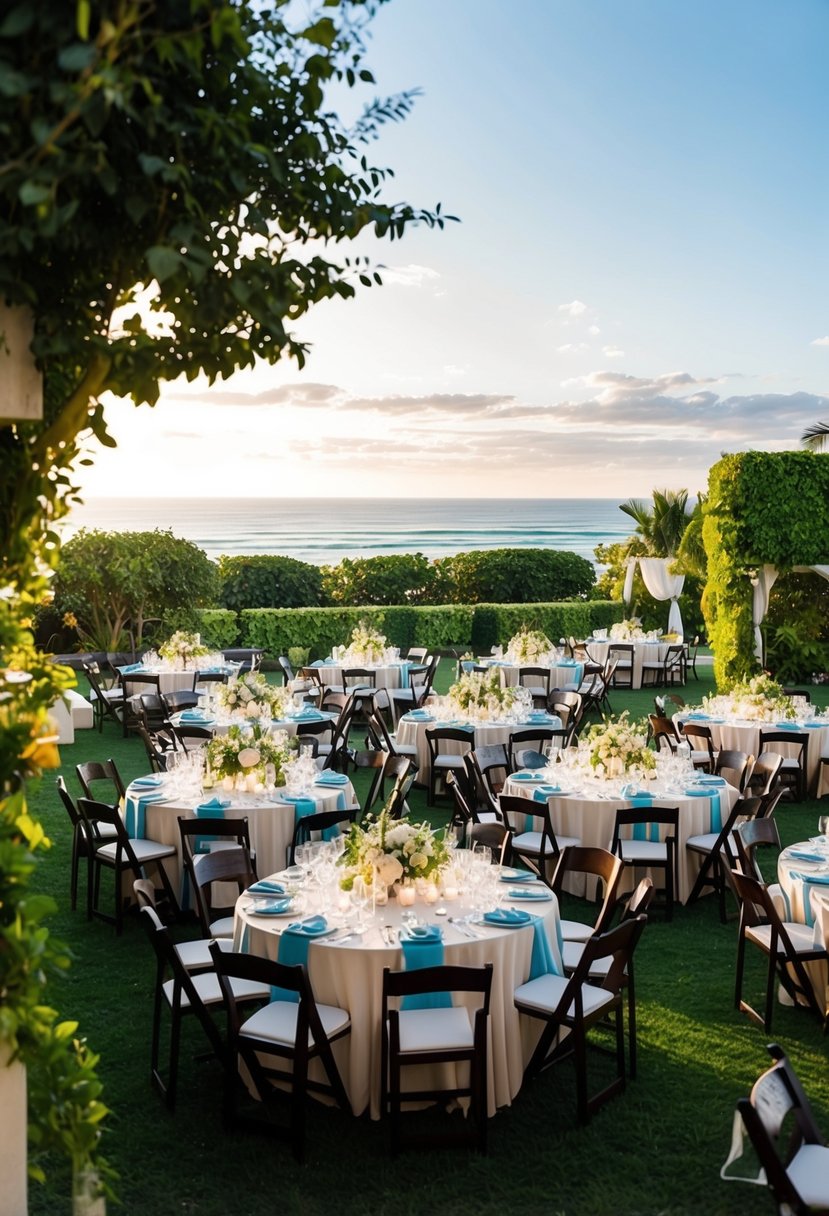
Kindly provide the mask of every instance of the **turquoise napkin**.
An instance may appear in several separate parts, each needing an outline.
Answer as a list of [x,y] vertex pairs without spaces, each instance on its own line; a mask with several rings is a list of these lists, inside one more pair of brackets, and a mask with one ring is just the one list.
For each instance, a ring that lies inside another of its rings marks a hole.
[[810,874],[794,871],[790,871],[791,878],[801,882],[804,887],[803,905],[807,925],[813,926],[815,918],[811,905],[811,887],[829,887],[829,874],[824,875]]
[[342,786],[346,785],[349,779],[347,775],[338,773],[331,771],[327,771],[320,774],[315,780],[315,784],[319,785]]
[[537,876],[529,871],[514,870],[507,873],[502,873],[499,881],[507,883],[530,883],[538,881]]
[[148,776],[137,778],[131,783],[134,788],[154,788],[163,785],[163,778],[159,776]]
[[206,715],[204,711],[193,709],[184,709],[179,716],[179,720],[183,722],[197,722],[197,723],[206,721]]
[[719,792],[713,789],[709,789],[696,787],[691,787],[684,791],[685,795],[691,797],[707,797],[711,800],[710,815],[710,831],[718,833],[722,830],[721,803]]
[[560,786],[556,785],[549,785],[545,784],[537,787],[533,792],[533,800],[540,802],[546,802],[548,797],[553,796],[561,792]]
[[196,806],[194,813],[196,817],[223,817],[224,810],[232,804],[230,799],[216,796]]
[[529,913],[524,910],[518,909],[496,908],[483,914],[483,921],[494,926],[503,927],[518,927],[525,926],[531,922],[532,918]]
[[[534,934],[529,979],[534,979],[546,974],[561,975],[561,971],[554,956],[543,919],[536,916],[533,920],[533,928]],[[563,946],[559,932],[558,946],[561,953]]]
[[319,720],[325,716],[316,708],[312,706],[294,713],[288,715],[289,719],[294,721]]
[[280,916],[291,911],[293,899],[292,895],[283,898],[274,899],[267,901],[262,901],[257,906],[250,909],[251,913],[258,916]]
[[513,774],[511,779],[522,782],[538,782],[544,779],[532,772],[518,772]]
[[[406,970],[411,970],[444,965],[444,950],[441,930],[436,924],[410,927],[407,934],[400,939]],[[401,1003],[401,1009],[409,1010],[452,1007],[451,995],[447,992],[412,995],[405,997]]]
[[311,667],[318,668],[328,665],[331,665],[333,662],[333,658],[329,658],[328,660],[320,660],[322,659],[314,660],[310,665]]
[[691,712],[684,715],[685,719],[691,721],[710,721],[709,717],[707,714],[700,712]]
[[152,792],[136,796],[128,793],[126,800],[125,817],[125,823],[128,835],[132,838],[139,839],[145,838],[145,826],[146,806],[166,801],[166,795],[161,792]]
[[813,851],[792,849],[787,853],[787,857],[799,860],[820,863],[829,862],[829,855]]
[[247,889],[247,894],[261,894],[284,895],[286,890],[282,884],[272,880],[259,880]]
[[541,888],[535,889],[524,886],[511,889],[507,892],[507,897],[511,899],[524,900],[549,901],[552,897],[549,891]]
[[[289,966],[301,965],[307,968],[308,951],[311,941],[326,934],[328,930],[326,918],[320,914],[306,918],[302,921],[290,923],[282,933],[280,937],[278,953],[278,961]],[[297,993],[274,986],[271,990],[271,1001],[282,1001],[298,1003],[299,997]]]
[[117,668],[121,675],[130,674],[145,673],[146,669],[142,663],[135,663]]
[[779,729],[797,731],[801,729],[800,723],[792,722],[787,720],[774,723],[775,728]]

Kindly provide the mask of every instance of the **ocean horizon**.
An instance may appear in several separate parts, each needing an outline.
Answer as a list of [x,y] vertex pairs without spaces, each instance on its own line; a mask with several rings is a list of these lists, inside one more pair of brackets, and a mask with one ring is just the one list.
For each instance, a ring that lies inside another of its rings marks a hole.
[[168,530],[199,545],[213,560],[221,555],[281,554],[318,565],[333,565],[344,559],[420,551],[430,559],[475,549],[514,548],[548,548],[573,551],[595,563],[594,547],[624,539],[632,532],[632,521],[619,510],[620,499],[574,499],[258,498],[100,498],[77,505],[60,527],[65,540],[81,528],[120,531]]

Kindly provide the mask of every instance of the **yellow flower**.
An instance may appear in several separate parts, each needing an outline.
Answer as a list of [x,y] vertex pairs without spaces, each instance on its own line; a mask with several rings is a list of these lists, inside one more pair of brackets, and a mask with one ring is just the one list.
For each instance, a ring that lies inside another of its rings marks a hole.
[[40,769],[60,767],[60,757],[57,745],[58,735],[40,737],[32,741],[23,751],[21,759],[27,762],[29,766]]
[[63,614],[62,623],[69,628],[77,628],[78,624],[77,618],[73,612],[68,611]]

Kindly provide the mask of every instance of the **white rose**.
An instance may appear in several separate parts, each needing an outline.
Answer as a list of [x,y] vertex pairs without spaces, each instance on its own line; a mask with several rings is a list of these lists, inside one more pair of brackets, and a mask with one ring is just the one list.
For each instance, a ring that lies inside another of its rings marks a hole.
[[250,701],[245,708],[245,712],[248,717],[253,718],[259,717],[262,710],[259,704],[255,701]]
[[240,750],[238,756],[238,761],[243,768],[249,768],[258,765],[261,761],[261,757],[260,752],[255,748],[250,747]]

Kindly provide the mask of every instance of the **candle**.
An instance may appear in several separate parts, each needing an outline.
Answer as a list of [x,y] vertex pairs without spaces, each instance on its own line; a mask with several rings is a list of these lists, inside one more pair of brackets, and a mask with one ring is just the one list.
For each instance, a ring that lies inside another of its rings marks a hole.
[[415,889],[413,885],[404,885],[399,888],[398,895],[398,904],[403,907],[413,906],[415,901]]
[[234,787],[234,778],[231,776],[227,776],[222,779],[221,785],[223,790],[228,791],[232,791]]
[[425,891],[425,898],[427,903],[432,904],[436,903],[439,897],[438,887],[434,882],[427,884]]
[[255,774],[249,774],[245,779],[245,788],[246,792],[255,792],[257,787],[257,779]]
[[444,898],[448,901],[453,901],[457,899],[459,895],[459,891],[456,885],[444,886]]

